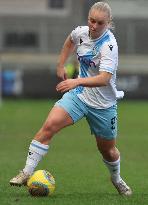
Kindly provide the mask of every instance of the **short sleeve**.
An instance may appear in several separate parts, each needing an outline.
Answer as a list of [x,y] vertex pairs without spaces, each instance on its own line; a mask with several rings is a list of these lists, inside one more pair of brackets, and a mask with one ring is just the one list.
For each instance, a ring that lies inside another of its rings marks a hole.
[[113,74],[116,69],[117,69],[118,63],[118,47],[116,43],[113,44],[109,42],[106,42],[102,47],[100,53],[100,69],[98,70],[103,71],[105,71]]
[[70,37],[71,35],[71,40],[72,40],[74,44],[77,44],[78,38],[79,32],[80,34],[80,28],[82,27],[79,26],[77,27],[71,32]]

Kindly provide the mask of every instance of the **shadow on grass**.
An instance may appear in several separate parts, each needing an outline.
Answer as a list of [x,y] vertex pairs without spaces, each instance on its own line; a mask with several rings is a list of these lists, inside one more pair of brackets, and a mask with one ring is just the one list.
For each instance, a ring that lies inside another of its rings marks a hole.
[[78,198],[84,199],[88,198],[91,199],[95,198],[95,199],[99,198],[98,199],[102,198],[111,197],[116,197],[119,195],[117,194],[113,194],[115,193],[110,194],[106,193],[97,193],[99,192],[93,193],[82,193],[74,192],[74,193],[58,194],[57,194],[52,197],[57,198],[62,198],[60,199],[65,198],[70,198],[68,199],[72,198],[70,199],[75,198],[73,199]]
[[20,205],[45,205],[49,203],[53,205],[78,205],[76,204],[83,205],[100,205],[98,204],[104,205],[108,204],[113,205],[140,205],[138,204],[147,205],[148,203],[148,193],[140,194],[135,193],[133,196],[129,197],[123,197],[118,194],[119,193],[99,192],[70,192],[63,193],[55,192],[52,196],[48,197],[32,197],[28,192],[24,186],[23,188],[15,189],[10,189],[14,191],[8,192],[4,191],[5,195],[4,192],[1,199],[1,204],[4,205],[4,204],[11,205],[19,204]]
[[[117,193],[82,193],[78,193],[74,192],[76,193],[62,194],[57,194],[53,196],[53,200],[58,201],[63,201],[67,199],[69,199],[72,203],[72,201],[74,202],[78,201],[82,203],[79,204],[97,204],[106,205],[104,204],[117,205],[123,204],[130,205],[137,205],[141,204],[146,205],[148,204],[148,193],[144,194],[133,194],[132,196],[128,197],[124,197],[120,195]],[[76,204],[75,202],[74,204]]]

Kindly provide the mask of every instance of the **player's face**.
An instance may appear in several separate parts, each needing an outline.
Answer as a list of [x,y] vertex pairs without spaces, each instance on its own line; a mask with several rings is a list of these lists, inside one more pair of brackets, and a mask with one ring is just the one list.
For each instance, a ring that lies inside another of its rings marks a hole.
[[89,14],[88,19],[88,23],[90,35],[93,38],[98,38],[101,34],[102,36],[102,34],[108,26],[109,25],[109,21],[107,13],[103,11],[99,11],[95,9],[92,9]]

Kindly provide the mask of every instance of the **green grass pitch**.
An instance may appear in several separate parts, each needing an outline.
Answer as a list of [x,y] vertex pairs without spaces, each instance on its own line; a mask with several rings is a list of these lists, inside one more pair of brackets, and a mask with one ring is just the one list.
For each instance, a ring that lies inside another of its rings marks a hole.
[[57,134],[52,140],[48,154],[41,162],[37,168],[38,169],[46,169],[52,173],[56,180],[56,190],[53,196],[42,198],[35,198],[30,196],[26,188],[27,187],[10,187],[9,182],[10,178],[16,174],[23,168],[26,158],[28,150],[28,147],[32,138],[41,126],[54,102],[55,101],[41,100],[5,100],[0,110],[0,205],[45,205],[49,204],[56,205],[123,205],[148,205],[148,119],[147,115],[148,111],[148,101],[120,101],[118,107],[118,112],[119,124],[117,145],[121,153],[121,175],[133,189],[133,196],[129,198],[125,198],[118,195],[118,194],[111,184],[108,171],[102,162],[101,156],[97,150],[94,138],[90,133],[87,125],[85,119],[70,127],[66,128]]

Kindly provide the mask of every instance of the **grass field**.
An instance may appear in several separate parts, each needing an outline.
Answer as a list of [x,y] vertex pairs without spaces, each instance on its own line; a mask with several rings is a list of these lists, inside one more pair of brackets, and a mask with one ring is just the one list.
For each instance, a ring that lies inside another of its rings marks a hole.
[[119,133],[117,145],[121,153],[121,174],[123,177],[133,189],[133,196],[129,198],[124,198],[119,195],[110,183],[108,171],[102,162],[101,157],[96,148],[94,137],[90,135],[86,122],[82,120],[75,125],[64,129],[53,138],[48,155],[44,159],[39,165],[37,169],[46,169],[52,173],[56,180],[56,191],[52,197],[38,198],[31,197],[25,187],[10,187],[9,182],[10,178],[17,174],[19,170],[23,168],[28,150],[28,147],[33,136],[40,127],[46,117],[48,111],[54,102],[45,100],[28,101],[26,100],[6,100],[0,110],[0,205],[45,205],[49,204],[56,205],[120,205],[148,205],[148,199],[148,122],[147,118],[148,108],[148,102],[136,101],[126,101],[120,102],[118,107],[119,117]]

